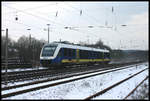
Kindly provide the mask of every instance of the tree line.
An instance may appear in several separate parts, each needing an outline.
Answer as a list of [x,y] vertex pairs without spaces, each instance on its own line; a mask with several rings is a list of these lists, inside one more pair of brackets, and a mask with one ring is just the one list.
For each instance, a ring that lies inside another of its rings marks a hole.
[[[17,57],[25,61],[26,62],[32,62],[33,60],[35,61],[39,61],[40,53],[43,46],[46,42],[45,40],[39,40],[32,37],[22,36],[16,41],[15,41],[10,38],[8,38],[8,58],[12,58]],[[4,36],[2,36],[1,41],[1,58],[4,59],[5,57],[5,53],[6,53],[5,49],[6,45],[6,37]]]

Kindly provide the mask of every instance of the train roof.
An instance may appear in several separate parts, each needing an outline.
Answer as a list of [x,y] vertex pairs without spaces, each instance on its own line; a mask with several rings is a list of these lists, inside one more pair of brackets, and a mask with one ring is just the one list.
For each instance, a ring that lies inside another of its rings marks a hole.
[[84,50],[97,51],[105,52],[109,52],[109,50],[96,48],[83,46],[75,44],[66,43],[56,42],[51,42],[53,43],[46,44],[46,46],[49,45],[58,45],[59,47],[68,48],[77,49]]

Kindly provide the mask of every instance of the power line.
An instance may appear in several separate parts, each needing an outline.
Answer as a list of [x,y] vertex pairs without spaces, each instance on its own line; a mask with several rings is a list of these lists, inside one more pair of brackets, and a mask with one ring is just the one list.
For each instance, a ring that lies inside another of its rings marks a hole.
[[[20,10],[19,11],[33,16],[39,18],[43,20],[49,21],[51,20],[47,19],[36,15],[33,15],[33,14]],[[18,10],[18,9],[11,7],[6,6],[9,8],[12,8]],[[56,23],[59,24],[60,26],[60,23]],[[53,22],[55,21],[50,21],[52,22]],[[61,25],[62,25],[62,24],[61,23]],[[72,29],[71,28],[71,30],[72,30]]]
[[[17,21],[13,21],[8,19],[5,19],[6,21],[19,24],[25,26],[29,27],[30,28],[35,28],[39,30],[42,30],[43,32],[43,28],[37,27],[35,25],[31,26],[27,24],[22,23]],[[10,28],[8,29],[14,30],[18,30],[18,28],[16,29],[12,28],[14,29]],[[60,28],[64,29],[64,27],[59,27],[57,28],[60,29]],[[53,29],[58,27],[56,27],[51,27]],[[7,26],[6,24],[5,26]],[[19,30],[21,30],[20,28]],[[23,28],[22,30],[24,30]]]
[[[33,17],[39,18],[46,21],[55,22],[53,21],[52,21],[46,18],[44,18],[40,16],[35,15],[31,13],[26,12],[21,10],[19,10],[20,12],[30,15],[35,16]],[[14,8],[9,6],[4,5],[9,8],[18,10],[19,9]],[[56,24],[66,26],[64,24],[58,23]]]
[[[79,13],[75,11],[75,12],[69,9],[65,8],[62,9],[65,10],[68,14],[68,11],[74,13]],[[69,16],[68,18],[70,18]],[[86,19],[86,21],[87,21],[87,20]],[[69,23],[70,25],[70,22]]]
[[[98,21],[95,17],[91,16],[90,16],[86,13],[84,11],[84,15],[85,13],[88,17],[93,18],[93,20],[97,23],[101,21]],[[80,11],[80,9],[74,7],[68,4],[67,5],[74,9],[78,11]]]
[[[57,5],[55,4],[48,4],[44,5],[35,7],[27,8],[28,9],[18,10],[18,12],[20,12],[30,10],[38,9],[49,6],[50,5]],[[7,14],[8,13],[8,14],[17,12],[15,11],[11,12],[6,12],[5,14]],[[2,6],[4,6],[3,4]]]
[[[20,24],[24,26],[26,26],[30,28],[34,28],[33,27],[39,30],[44,31],[43,29],[38,27],[32,26],[27,25],[22,23],[13,21],[6,19],[6,21],[7,21]],[[18,31],[19,33],[18,29],[16,29],[8,28],[12,31]],[[13,36],[15,35],[11,35],[9,36]],[[26,30],[24,29],[22,29],[22,30]],[[35,37],[35,36],[34,35],[34,37]],[[21,29],[20,29],[20,30],[21,30]]]
[[22,23],[17,21],[13,21],[8,19],[5,19],[6,21],[15,23],[23,25],[29,27],[33,27],[37,29],[42,29],[40,27],[32,26]]
[[[109,27],[101,26],[82,26],[78,27],[80,26],[75,26],[71,27],[67,26],[69,27],[65,27],[65,29],[69,29],[82,28],[93,28],[97,27],[100,28],[98,27],[103,28],[111,28],[111,25],[110,27],[108,26]],[[43,30],[42,28],[38,27],[37,28],[34,24],[34,26],[30,26],[26,24],[16,21],[8,20],[10,19],[5,19],[6,21],[20,24],[24,26],[30,27],[34,28],[33,27],[39,30],[41,30],[42,29]],[[54,27],[52,28],[51,26],[52,30],[53,29],[58,27]],[[64,28],[63,26],[62,28]],[[60,28],[59,27],[59,29],[60,29]]]
[[[19,10],[19,11],[33,16],[37,17],[41,19],[48,20],[49,22],[49,19],[47,19],[40,17],[36,15],[34,15],[30,13],[25,12],[21,10]],[[18,10],[18,9],[11,7],[6,6],[9,8],[12,8]],[[60,23],[57,23],[53,21],[50,22],[52,22],[60,25]],[[65,26],[62,24],[61,24],[61,25]],[[28,26],[27,24],[26,26]]]
[[[94,35],[92,36],[96,37],[98,36],[92,33],[86,32],[82,32],[81,30],[71,29],[70,30],[76,31],[83,34],[89,35]],[[86,33],[87,33],[88,34],[86,34]]]

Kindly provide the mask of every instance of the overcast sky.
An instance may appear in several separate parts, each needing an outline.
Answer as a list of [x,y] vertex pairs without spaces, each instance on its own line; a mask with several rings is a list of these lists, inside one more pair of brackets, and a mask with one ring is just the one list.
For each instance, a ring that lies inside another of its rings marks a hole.
[[[28,2],[22,1],[24,2],[20,2],[14,1],[16,2],[2,2],[2,7],[1,5],[2,11],[2,25],[1,29],[5,30],[7,27],[9,30],[9,37],[16,40],[22,35],[29,36],[30,33],[33,38],[48,40],[48,28],[47,24],[50,24],[50,42],[55,41],[59,41],[60,39],[63,41],[69,41],[75,43],[83,42],[90,43],[94,43],[100,39],[105,43],[103,44],[109,45],[113,49],[133,49],[148,50],[148,40],[149,42],[148,33],[148,2],[53,2]],[[2,35],[5,35],[5,31],[2,31]],[[18,16],[18,20],[14,19]],[[121,26],[125,24],[127,26]],[[30,28],[32,30],[26,30]]]

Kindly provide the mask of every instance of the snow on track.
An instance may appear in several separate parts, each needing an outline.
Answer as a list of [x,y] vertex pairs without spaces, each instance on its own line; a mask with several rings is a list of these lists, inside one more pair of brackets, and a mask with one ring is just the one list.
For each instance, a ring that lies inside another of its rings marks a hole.
[[[47,69],[44,67],[30,67],[32,68],[27,67],[29,68],[24,68],[12,69],[8,69],[7,72],[11,72],[24,71],[36,70],[43,69]],[[1,70],[1,73],[4,73],[5,71],[6,70]]]
[[[144,64],[133,68],[130,68],[113,72],[100,75],[83,79],[68,83],[59,85],[57,86],[47,88],[31,92],[26,93],[19,95],[14,96],[6,98],[3,99],[83,99],[90,95],[91,95],[111,85],[116,82],[129,76],[143,69],[149,67]],[[148,76],[148,70],[139,75],[142,75],[138,77],[138,79],[141,78],[144,79],[144,76],[145,78],[147,74]],[[135,88],[136,84],[136,83],[141,81],[141,79],[139,81],[138,80],[129,81],[132,82],[134,85]],[[122,99],[125,95],[123,92],[117,98]],[[123,85],[124,88],[133,88],[129,86],[128,87],[128,83]],[[108,99],[108,98],[112,99],[113,97],[112,96],[103,97]],[[119,89],[120,89],[123,91],[124,89],[120,87]],[[110,95],[114,93],[110,92],[109,92]],[[114,90],[114,91],[118,92],[115,90]],[[118,95],[116,94],[115,94],[116,96]],[[115,98],[116,100],[116,97],[113,98]],[[129,91],[128,92],[129,94]]]

